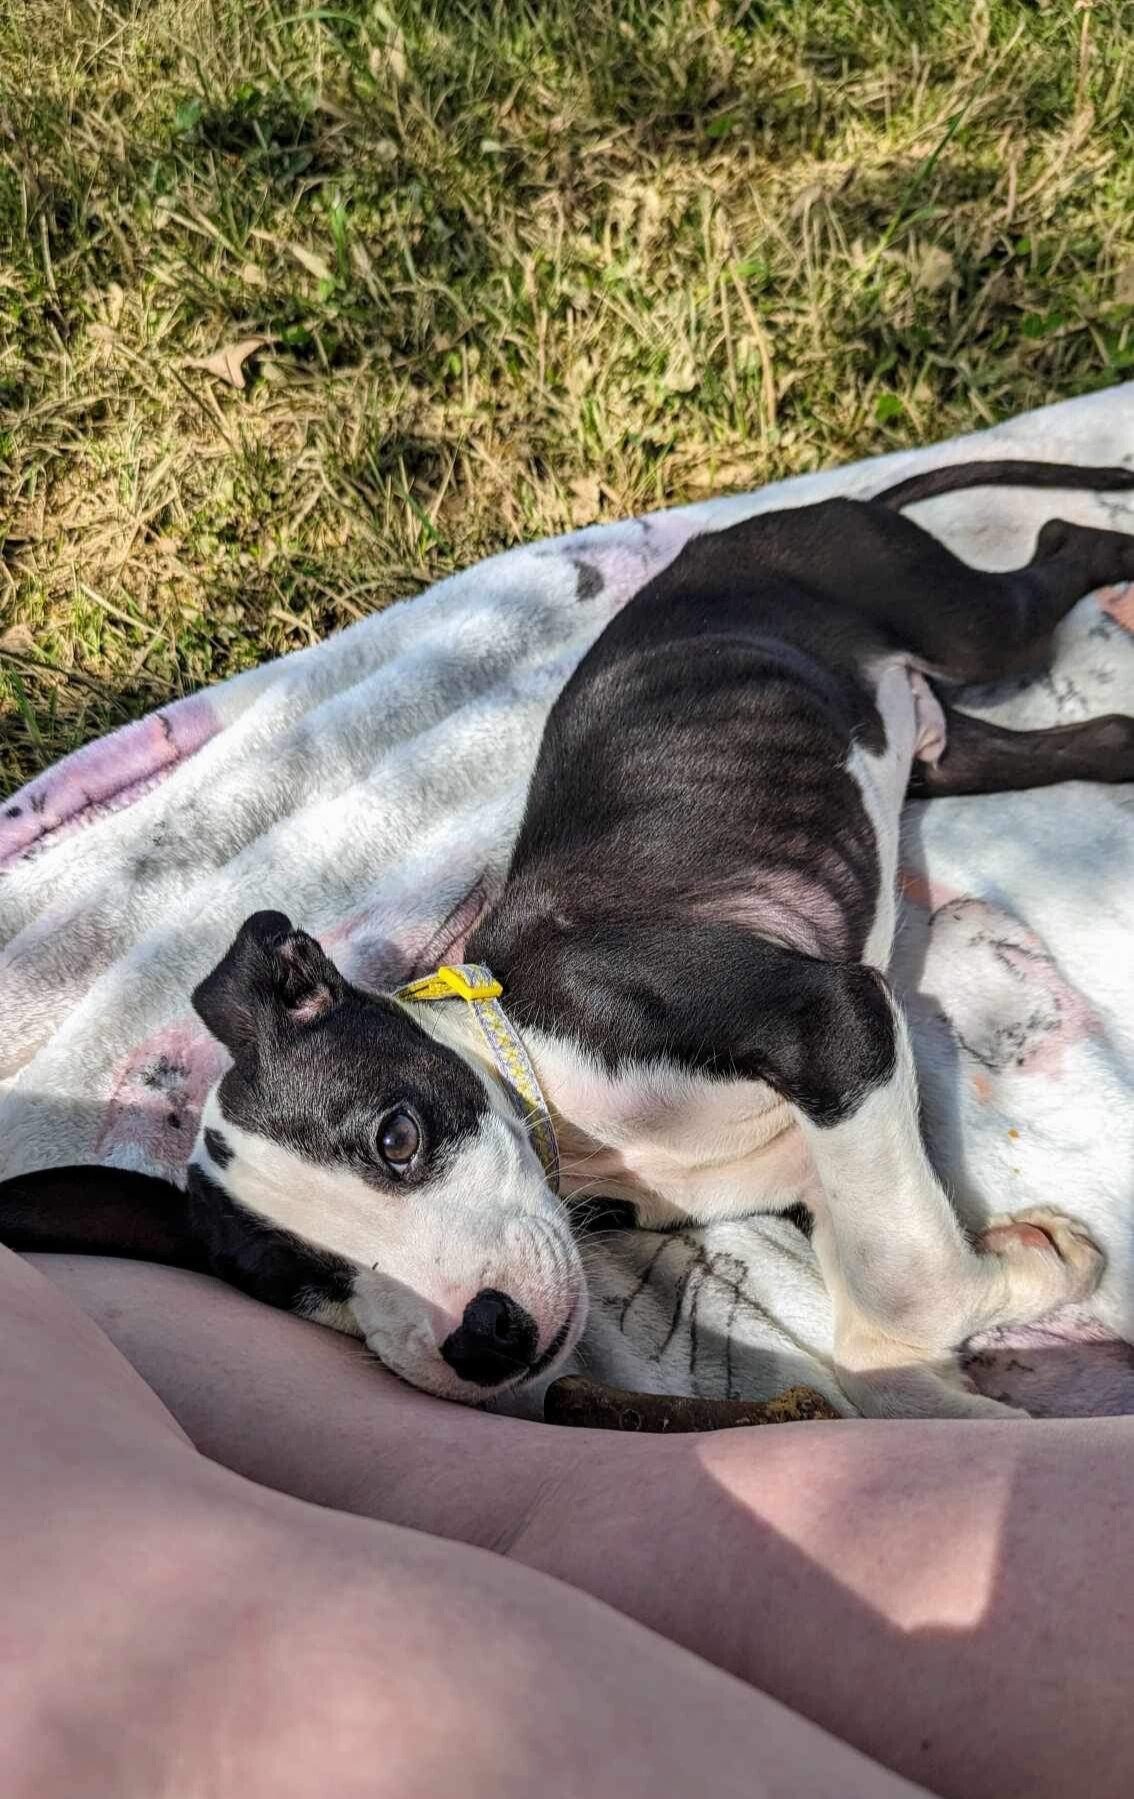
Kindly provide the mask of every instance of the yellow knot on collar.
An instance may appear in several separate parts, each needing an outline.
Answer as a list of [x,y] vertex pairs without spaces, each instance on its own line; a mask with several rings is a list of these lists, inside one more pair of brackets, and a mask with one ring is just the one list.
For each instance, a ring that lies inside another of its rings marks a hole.
[[523,1121],[551,1188],[559,1190],[559,1151],[550,1112],[530,1058],[517,1031],[499,1002],[503,988],[484,965],[442,965],[432,974],[401,987],[394,997],[404,1002],[425,1002],[458,999],[470,1004],[510,1101]]

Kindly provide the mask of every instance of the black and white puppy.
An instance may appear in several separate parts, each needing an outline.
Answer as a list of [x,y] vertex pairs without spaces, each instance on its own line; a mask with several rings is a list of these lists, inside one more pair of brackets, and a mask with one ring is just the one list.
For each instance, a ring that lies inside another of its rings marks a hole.
[[[903,797],[1134,778],[1134,720],[1116,715],[1050,731],[1011,733],[955,712],[933,683],[988,681],[1044,669],[1058,622],[1088,590],[1134,577],[1134,537],[1052,521],[1025,569],[995,574],[973,570],[899,513],[901,505],[964,487],[995,483],[1108,490],[1134,488],[1131,470],[984,462],[929,472],[866,503],[842,499],[763,515],[694,540],[608,626],[566,684],[547,723],[507,881],[464,953],[494,971],[557,1125],[564,1193],[621,1201],[650,1227],[805,1207],[834,1309],[837,1369],[850,1400],[865,1413],[925,1415],[1004,1410],[964,1388],[953,1351],[978,1329],[1035,1318],[1094,1289],[1103,1257],[1080,1225],[1047,1209],[994,1220],[975,1245],[964,1233],[923,1149],[909,1036],[884,976],[895,930],[898,823]],[[270,913],[251,920],[194,1001],[235,1062],[207,1103],[190,1176],[188,1235],[169,1259],[198,1257],[248,1290],[363,1335],[381,1359],[411,1381],[455,1398],[480,1399],[544,1375],[574,1348],[585,1317],[584,1281],[567,1222],[464,1005],[416,1006],[349,988],[312,940]],[[15,1243],[113,1248],[114,1225],[44,1223],[63,1176],[46,1175],[0,1190],[0,1236]]]
[[586,1288],[566,1214],[551,1191],[525,1127],[485,1068],[423,1031],[406,1005],[347,984],[314,939],[269,912],[248,920],[224,960],[194,992],[193,1006],[235,1062],[206,1100],[188,1180],[190,1233],[207,1249],[209,1266],[251,1292],[363,1337],[384,1364],[413,1383],[452,1398],[476,1400],[543,1374],[574,1348],[586,1318]]

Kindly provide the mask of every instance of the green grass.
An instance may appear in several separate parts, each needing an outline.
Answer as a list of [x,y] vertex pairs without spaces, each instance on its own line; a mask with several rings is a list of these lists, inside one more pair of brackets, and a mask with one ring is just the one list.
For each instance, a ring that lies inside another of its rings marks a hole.
[[[340,626],[490,552],[529,537],[945,435],[1123,378],[1134,363],[1134,41],[1124,0],[764,0],[0,0],[0,788],[129,716]],[[265,336],[240,391],[192,362],[253,334]]]

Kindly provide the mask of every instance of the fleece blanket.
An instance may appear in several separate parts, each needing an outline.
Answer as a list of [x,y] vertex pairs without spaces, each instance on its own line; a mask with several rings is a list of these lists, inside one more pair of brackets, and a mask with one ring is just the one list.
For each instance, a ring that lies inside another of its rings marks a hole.
[[[315,934],[354,981],[389,988],[452,958],[504,874],[542,727],[555,694],[606,621],[696,532],[718,529],[754,512],[842,493],[865,496],[920,468],[964,458],[1022,456],[1100,464],[1134,460],[1134,384],[1055,406],[971,437],[519,548],[475,567],[326,641],[169,706],[79,751],[0,804],[0,1176],[88,1160],[181,1178],[203,1098],[225,1060],[191,1013],[187,996],[252,910],[278,907]],[[906,900],[893,973],[912,1016],[931,1149],[966,1219],[1035,1202],[1059,1204],[1092,1224],[1111,1257],[1104,1287],[1090,1307],[1028,1332],[996,1335],[975,1346],[971,1366],[981,1385],[1038,1411],[1134,1411],[1134,951],[1134,788],[1069,787],[909,807],[903,873]],[[830,1367],[830,1315],[805,1236],[785,1220],[761,1218],[667,1235],[618,1232],[587,1245],[594,1316],[581,1354],[586,1371],[628,1387],[761,1398],[804,1380],[848,1410]],[[1053,675],[1031,686],[968,693],[963,704],[1008,725],[1037,726],[1134,708],[1134,587],[1091,596],[1066,621]],[[914,515],[975,565],[1006,568],[1028,559],[1038,525],[1052,515],[1134,531],[1130,498],[982,489],[925,503]]]

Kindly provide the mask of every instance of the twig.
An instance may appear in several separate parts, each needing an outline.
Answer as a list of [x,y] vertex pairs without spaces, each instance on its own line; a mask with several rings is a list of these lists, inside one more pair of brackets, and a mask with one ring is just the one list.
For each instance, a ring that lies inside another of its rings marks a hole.
[[794,1386],[770,1401],[743,1401],[645,1393],[610,1386],[583,1376],[566,1376],[554,1382],[545,1394],[545,1421],[572,1427],[675,1434],[820,1419],[837,1419],[839,1414],[819,1392],[805,1386]]

